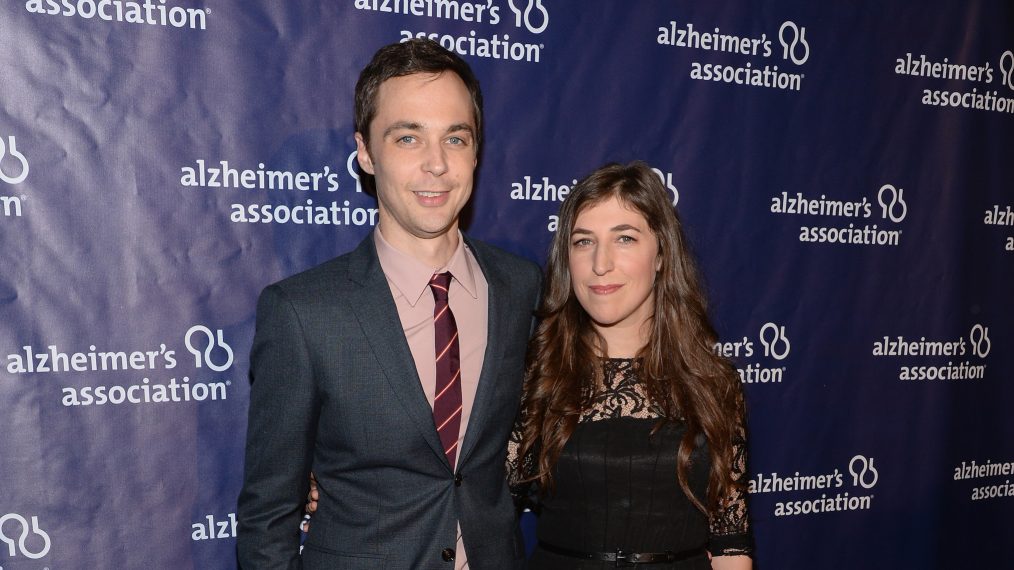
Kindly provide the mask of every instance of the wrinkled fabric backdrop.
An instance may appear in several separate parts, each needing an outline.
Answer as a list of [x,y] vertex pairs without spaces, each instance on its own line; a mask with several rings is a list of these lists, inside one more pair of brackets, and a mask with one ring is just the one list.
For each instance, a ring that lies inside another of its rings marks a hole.
[[759,569],[1013,567],[1014,457],[1014,302],[1014,6],[1001,0],[961,2],[754,2],[494,0],[216,0],[10,0],[0,13],[0,568],[235,568],[235,502],[241,484],[255,300],[262,286],[351,249],[376,223],[376,202],[359,187],[354,162],[352,95],[357,74],[379,46],[424,34],[461,53],[481,78],[486,100],[487,140],[466,225],[469,234],[543,263],[560,202],[579,178],[606,161],[646,160],[658,170],[684,220],[705,274],[722,352],[738,363],[749,405],[751,506]]

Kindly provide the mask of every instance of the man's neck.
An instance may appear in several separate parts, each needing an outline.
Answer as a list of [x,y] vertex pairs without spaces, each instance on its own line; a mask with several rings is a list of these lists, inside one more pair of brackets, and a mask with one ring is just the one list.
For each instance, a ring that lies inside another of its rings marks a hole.
[[399,251],[416,259],[422,263],[434,268],[440,268],[446,265],[456,250],[460,239],[458,229],[456,224],[445,232],[430,238],[424,238],[412,235],[397,229],[392,230],[381,221],[377,227],[385,241]]

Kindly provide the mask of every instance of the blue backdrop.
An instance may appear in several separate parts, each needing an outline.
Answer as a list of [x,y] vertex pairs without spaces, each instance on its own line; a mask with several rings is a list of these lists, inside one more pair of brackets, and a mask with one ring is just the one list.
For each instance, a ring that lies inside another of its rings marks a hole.
[[248,397],[247,371],[256,296],[262,286],[351,249],[375,224],[376,202],[359,188],[353,165],[352,89],[359,71],[379,46],[423,34],[462,54],[478,72],[487,100],[487,138],[475,197],[466,217],[470,234],[543,262],[560,202],[577,179],[605,161],[648,160],[670,188],[702,262],[722,343],[715,349],[735,358],[749,403],[751,503],[759,569],[1013,567],[1014,505],[1014,305],[1011,294],[1014,270],[1014,7],[1009,1],[755,2],[492,0],[298,0],[11,0],[0,12],[0,569],[85,568],[235,568],[235,504],[241,480]]

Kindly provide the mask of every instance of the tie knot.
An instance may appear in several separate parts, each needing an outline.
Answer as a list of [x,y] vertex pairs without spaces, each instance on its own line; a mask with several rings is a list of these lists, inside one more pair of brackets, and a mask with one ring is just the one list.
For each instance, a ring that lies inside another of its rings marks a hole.
[[446,303],[448,298],[448,291],[452,276],[450,272],[444,272],[442,273],[434,274],[431,278],[429,285],[436,301]]

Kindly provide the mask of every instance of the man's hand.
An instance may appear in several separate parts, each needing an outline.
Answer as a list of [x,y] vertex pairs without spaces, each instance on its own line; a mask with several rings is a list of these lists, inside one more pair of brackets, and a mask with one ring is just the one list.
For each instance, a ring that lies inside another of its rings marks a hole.
[[317,482],[314,474],[311,471],[310,476],[310,489],[308,493],[304,511],[304,518],[300,528],[304,533],[309,531],[309,522],[317,508],[317,504],[319,497]]

